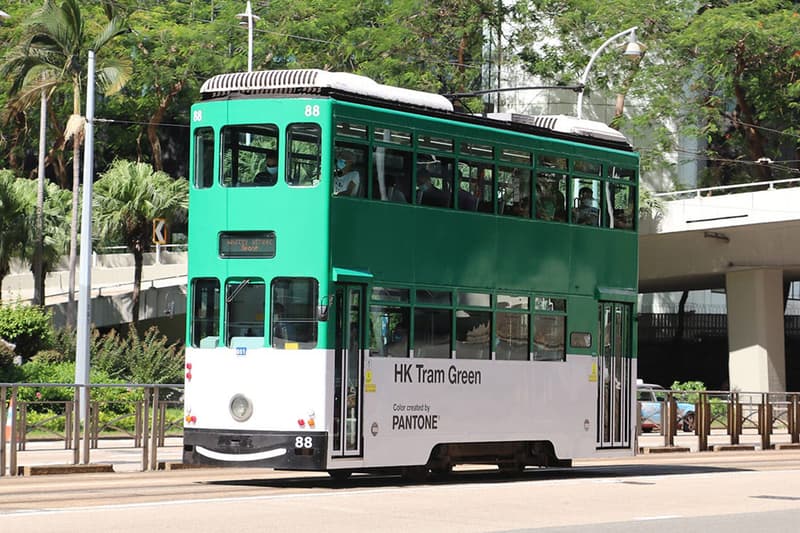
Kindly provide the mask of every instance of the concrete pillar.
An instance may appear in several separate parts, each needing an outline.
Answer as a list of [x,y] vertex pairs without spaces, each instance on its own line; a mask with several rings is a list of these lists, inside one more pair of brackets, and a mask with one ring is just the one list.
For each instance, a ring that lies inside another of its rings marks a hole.
[[730,389],[751,392],[786,392],[786,382],[784,336],[783,270],[765,268],[730,272],[726,276],[729,353],[729,373]]

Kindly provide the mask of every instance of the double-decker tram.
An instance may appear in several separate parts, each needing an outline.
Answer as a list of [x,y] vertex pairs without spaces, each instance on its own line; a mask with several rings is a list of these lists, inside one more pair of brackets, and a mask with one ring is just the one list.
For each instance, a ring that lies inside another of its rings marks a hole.
[[506,114],[471,115],[457,112],[443,96],[386,86],[356,75],[315,70],[286,70],[218,75],[205,82],[192,114],[184,459],[188,463],[327,471],[338,477],[357,471],[398,470],[407,473],[446,472],[459,463],[489,463],[514,472],[528,465],[569,465],[572,458],[633,454],[636,360],[633,321],[637,289],[637,236],[638,156],[620,133],[602,124],[560,116],[534,117]]

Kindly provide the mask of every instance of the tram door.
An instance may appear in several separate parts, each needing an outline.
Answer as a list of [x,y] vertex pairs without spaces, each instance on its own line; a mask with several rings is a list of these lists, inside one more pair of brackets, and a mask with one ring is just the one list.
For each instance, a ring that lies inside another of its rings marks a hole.
[[632,308],[630,304],[607,302],[601,302],[599,306],[599,330],[598,335],[600,350],[597,363],[598,403],[597,448],[626,448],[631,446],[632,402],[632,356],[631,321]]
[[339,285],[336,291],[335,304],[336,312],[334,388],[334,400],[333,455],[339,457],[361,455],[361,439],[362,383],[361,385],[364,311],[364,287],[360,285]]

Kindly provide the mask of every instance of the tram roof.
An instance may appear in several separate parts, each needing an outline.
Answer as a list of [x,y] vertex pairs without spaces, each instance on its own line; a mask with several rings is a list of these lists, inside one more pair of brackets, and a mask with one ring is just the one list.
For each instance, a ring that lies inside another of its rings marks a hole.
[[433,116],[494,127],[588,143],[631,151],[631,145],[623,134],[600,122],[561,115],[532,116],[513,113],[493,113],[478,115],[457,113],[448,99],[441,95],[380,84],[370,78],[350,73],[332,72],[316,69],[293,69],[231,73],[214,76],[203,83],[200,90],[201,97],[205,100],[218,98],[315,94],[334,97],[343,100],[405,110],[409,107]]

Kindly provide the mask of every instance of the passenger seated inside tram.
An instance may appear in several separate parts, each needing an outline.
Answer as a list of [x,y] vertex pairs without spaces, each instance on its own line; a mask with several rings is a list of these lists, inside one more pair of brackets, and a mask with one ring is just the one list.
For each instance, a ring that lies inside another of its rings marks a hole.
[[426,205],[440,207],[449,207],[450,201],[448,194],[432,185],[430,172],[426,168],[422,167],[417,170],[417,203],[421,205]]
[[341,149],[337,151],[337,155],[333,180],[334,184],[334,195],[339,196],[360,196],[360,188],[361,182],[360,173],[354,168],[355,162],[355,156],[351,150]]
[[259,185],[264,185],[271,186],[277,184],[277,176],[278,166],[277,155],[273,153],[269,153],[266,158],[264,170],[257,173],[254,178],[253,183]]
[[581,187],[579,191],[579,195],[577,199],[577,205],[573,212],[573,222],[577,224],[597,226],[599,222],[599,209],[595,205],[592,189],[588,187]]

